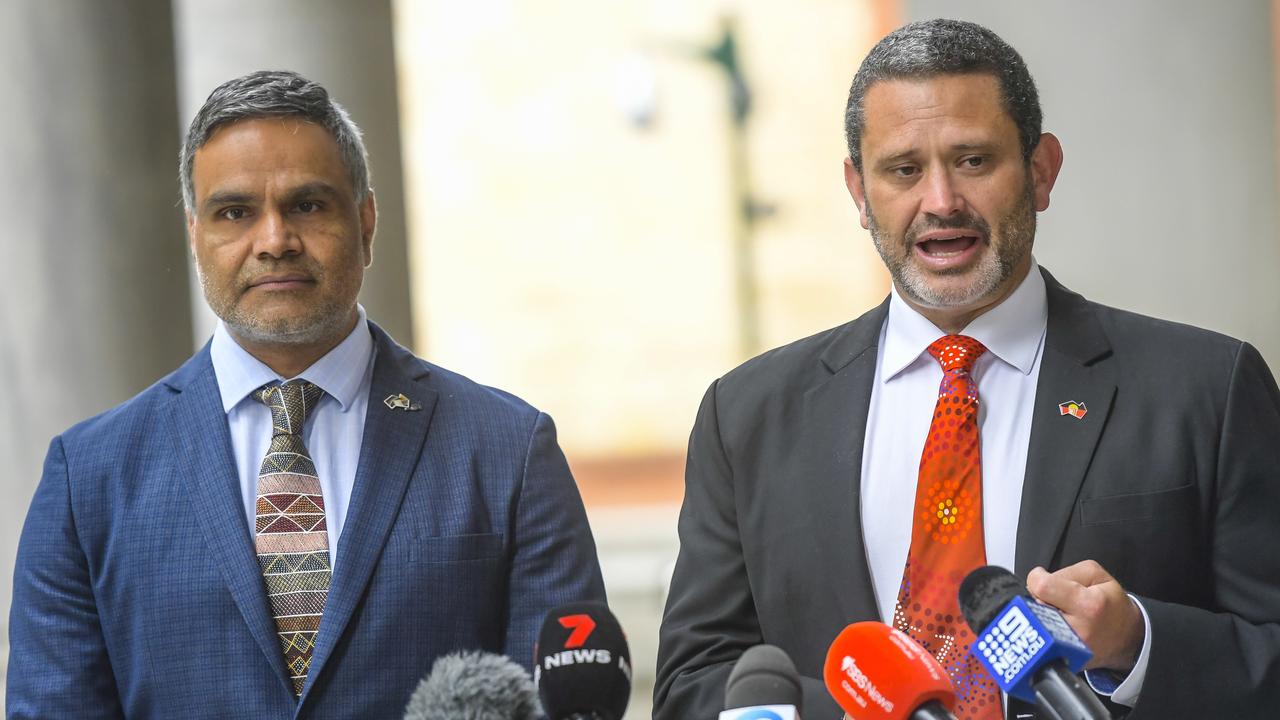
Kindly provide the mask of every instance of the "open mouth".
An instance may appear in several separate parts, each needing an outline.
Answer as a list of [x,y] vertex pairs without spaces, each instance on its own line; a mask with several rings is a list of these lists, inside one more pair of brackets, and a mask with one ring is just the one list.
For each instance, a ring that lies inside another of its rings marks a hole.
[[919,241],[916,246],[929,257],[941,259],[960,256],[978,242],[978,237],[966,234],[959,234],[951,236],[942,236]]

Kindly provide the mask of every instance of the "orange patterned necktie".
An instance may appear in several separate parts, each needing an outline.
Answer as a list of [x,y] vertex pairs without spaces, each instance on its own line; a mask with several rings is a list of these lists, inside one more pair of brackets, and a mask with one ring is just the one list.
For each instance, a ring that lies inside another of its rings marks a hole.
[[942,664],[951,677],[957,693],[956,717],[960,720],[999,720],[1003,715],[998,688],[969,650],[974,637],[959,609],[958,592],[960,583],[971,570],[986,565],[982,513],[982,488],[977,386],[970,376],[975,361],[987,350],[979,341],[957,334],[936,339],[927,349],[945,371],[921,460],[913,516],[911,543],[892,624],[916,640]]
[[270,408],[272,416],[272,439],[260,470],[257,490],[255,546],[278,636],[295,694],[301,695],[311,663],[315,640],[330,585],[331,571],[323,498],[314,464],[303,442],[302,433],[307,414],[315,408],[324,392],[317,386],[301,379],[284,383],[269,385],[256,392],[255,397]]

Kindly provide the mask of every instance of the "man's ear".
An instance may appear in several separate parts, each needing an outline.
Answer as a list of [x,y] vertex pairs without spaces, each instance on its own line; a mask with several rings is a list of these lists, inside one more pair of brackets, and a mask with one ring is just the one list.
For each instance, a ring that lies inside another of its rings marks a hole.
[[865,229],[869,229],[869,221],[864,186],[861,173],[855,168],[851,159],[847,156],[844,160],[844,169],[845,183],[849,193],[859,210],[861,226]]
[[196,217],[189,211],[185,211],[186,228],[187,232],[187,238],[189,250],[193,258],[195,257],[195,233]]
[[365,198],[359,205],[358,209],[360,221],[361,239],[365,267],[369,267],[372,262],[372,246],[376,228],[377,213],[375,196],[371,187],[367,193]]
[[1043,133],[1037,146],[1033,151],[1030,162],[1031,167],[1035,207],[1037,212],[1046,210],[1049,206],[1051,193],[1063,163],[1063,151],[1060,141],[1051,133]]

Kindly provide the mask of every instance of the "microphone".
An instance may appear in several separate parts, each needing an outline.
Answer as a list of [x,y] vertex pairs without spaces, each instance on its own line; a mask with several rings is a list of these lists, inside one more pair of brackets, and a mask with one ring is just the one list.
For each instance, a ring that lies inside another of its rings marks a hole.
[[802,692],[799,676],[793,662],[785,652],[775,646],[764,644],[754,646],[745,651],[733,668],[726,684],[725,711],[720,713],[719,720],[799,720],[802,707]]
[[540,720],[542,713],[531,678],[523,668],[506,657],[482,652],[445,654],[437,659],[427,677],[422,680],[412,695],[405,710],[404,720]]
[[594,602],[578,602],[554,607],[544,619],[535,648],[534,682],[550,720],[621,720],[629,701],[632,675],[628,645],[620,625],[606,605]]
[[1110,720],[1110,713],[1077,674],[1093,655],[1059,611],[1034,599],[1023,582],[1006,569],[986,565],[973,571],[960,584],[959,601],[961,611],[976,637],[971,651],[1005,693],[1037,705],[1051,714],[1053,720]]
[[852,720],[956,720],[950,711],[955,704],[955,691],[945,670],[935,658],[904,633],[879,622],[867,621],[848,625],[834,640],[828,651],[824,668],[824,678],[827,690]]

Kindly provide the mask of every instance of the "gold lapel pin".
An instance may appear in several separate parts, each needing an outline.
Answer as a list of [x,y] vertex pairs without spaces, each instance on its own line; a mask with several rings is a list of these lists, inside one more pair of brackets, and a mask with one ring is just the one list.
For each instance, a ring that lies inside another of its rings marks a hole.
[[1069,415],[1078,420],[1083,418],[1087,412],[1087,408],[1084,402],[1071,400],[1059,404],[1060,415]]
[[413,401],[402,393],[392,395],[388,395],[383,402],[390,410],[401,409],[408,411],[417,411],[421,409],[421,405]]

